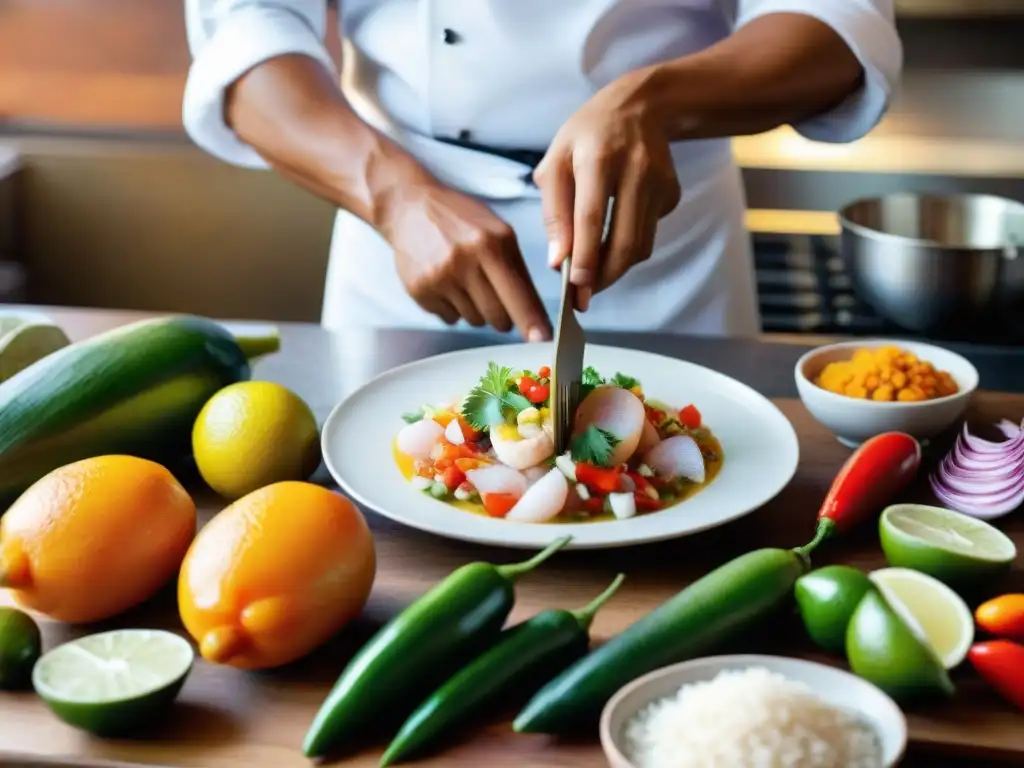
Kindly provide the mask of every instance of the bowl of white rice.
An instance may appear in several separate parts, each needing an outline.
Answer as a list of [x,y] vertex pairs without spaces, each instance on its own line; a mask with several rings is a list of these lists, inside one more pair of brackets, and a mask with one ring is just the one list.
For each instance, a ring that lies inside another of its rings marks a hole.
[[626,685],[605,705],[600,724],[601,741],[611,768],[891,768],[897,765],[906,748],[907,728],[905,717],[896,703],[876,686],[839,668],[793,658],[758,655],[732,655],[697,659],[657,670]]

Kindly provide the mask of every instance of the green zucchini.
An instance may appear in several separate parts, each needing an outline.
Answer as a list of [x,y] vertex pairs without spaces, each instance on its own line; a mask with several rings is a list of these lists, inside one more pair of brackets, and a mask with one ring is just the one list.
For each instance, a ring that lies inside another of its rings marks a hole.
[[279,344],[276,331],[266,337],[241,340],[219,323],[200,317],[176,316],[140,321],[70,345],[39,360],[0,384],[0,513],[23,491],[51,470],[78,460],[113,453],[128,454],[172,463],[189,456],[191,428],[202,407],[213,394],[230,384],[251,378],[250,357],[276,350]]

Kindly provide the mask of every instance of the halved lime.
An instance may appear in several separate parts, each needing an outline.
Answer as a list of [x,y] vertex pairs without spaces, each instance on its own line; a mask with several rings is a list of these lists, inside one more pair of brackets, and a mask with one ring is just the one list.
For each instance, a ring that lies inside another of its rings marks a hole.
[[4,319],[6,332],[0,332],[0,382],[7,380],[25,368],[58,350],[70,344],[70,340],[61,328],[53,324],[37,321],[17,322],[8,317]]
[[0,607],[0,689],[18,689],[29,686],[33,667],[40,656],[42,644],[39,627],[29,615],[17,609],[8,607]]
[[880,543],[890,566],[916,569],[956,588],[970,587],[997,577],[1009,569],[1017,554],[1013,541],[993,526],[981,520],[939,507],[913,504],[900,504],[887,507],[879,518]]
[[837,652],[843,652],[849,621],[864,595],[873,588],[872,582],[864,572],[847,565],[833,565],[810,571],[796,581],[794,592],[799,612],[809,636],[819,646],[826,650]]
[[846,654],[852,672],[874,684],[894,699],[900,702],[938,696],[945,697],[954,695],[955,688],[943,664],[918,627],[901,615],[880,590],[874,589],[866,593],[854,612],[847,629]]
[[964,600],[946,584],[927,574],[911,569],[894,567],[874,571],[868,576],[895,611],[914,633],[925,640],[947,670],[957,667],[966,657],[974,638],[974,616]]
[[103,736],[124,734],[151,720],[157,712],[175,699],[192,667],[194,652],[190,643],[178,635],[160,630],[124,629],[89,635],[57,647],[40,658],[33,669],[32,682],[37,693],[60,719],[73,726]]

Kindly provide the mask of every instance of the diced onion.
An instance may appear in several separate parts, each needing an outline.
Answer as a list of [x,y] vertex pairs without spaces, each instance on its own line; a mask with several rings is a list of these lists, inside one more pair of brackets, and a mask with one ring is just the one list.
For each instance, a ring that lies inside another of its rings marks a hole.
[[1005,419],[995,425],[1007,438],[1002,441],[990,441],[971,434],[966,424],[949,453],[944,457],[929,479],[933,491],[938,500],[951,509],[977,518],[989,520],[1009,514],[1024,504],[1024,430]]

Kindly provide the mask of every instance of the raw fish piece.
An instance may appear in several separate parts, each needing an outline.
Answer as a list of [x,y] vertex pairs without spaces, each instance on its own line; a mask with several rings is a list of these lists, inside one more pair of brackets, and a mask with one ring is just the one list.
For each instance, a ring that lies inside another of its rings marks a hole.
[[699,446],[693,438],[688,435],[680,435],[667,438],[644,455],[644,462],[658,475],[669,479],[681,477],[696,483],[703,483],[706,477],[704,460]]
[[414,459],[425,460],[430,458],[431,452],[435,445],[443,438],[445,430],[441,425],[431,419],[423,419],[414,423],[404,426],[397,435],[397,447],[400,452]]
[[554,443],[550,433],[542,431],[534,437],[526,438],[519,438],[517,430],[516,437],[504,437],[498,428],[490,429],[491,445],[498,460],[516,470],[524,470],[542,463],[554,454]]
[[614,386],[602,386],[593,390],[578,407],[576,415],[575,430],[578,434],[591,425],[608,432],[620,441],[613,450],[610,459],[610,464],[615,465],[625,463],[635,452],[640,442],[646,420],[643,402],[630,391]]
[[503,465],[493,465],[482,468],[470,470],[466,474],[467,479],[480,494],[507,494],[520,498],[526,492],[528,484],[526,477],[522,473]]
[[555,468],[548,471],[545,476],[528,488],[526,492],[509,512],[505,519],[513,522],[541,523],[549,521],[556,517],[564,508],[568,497],[569,485],[561,471]]

